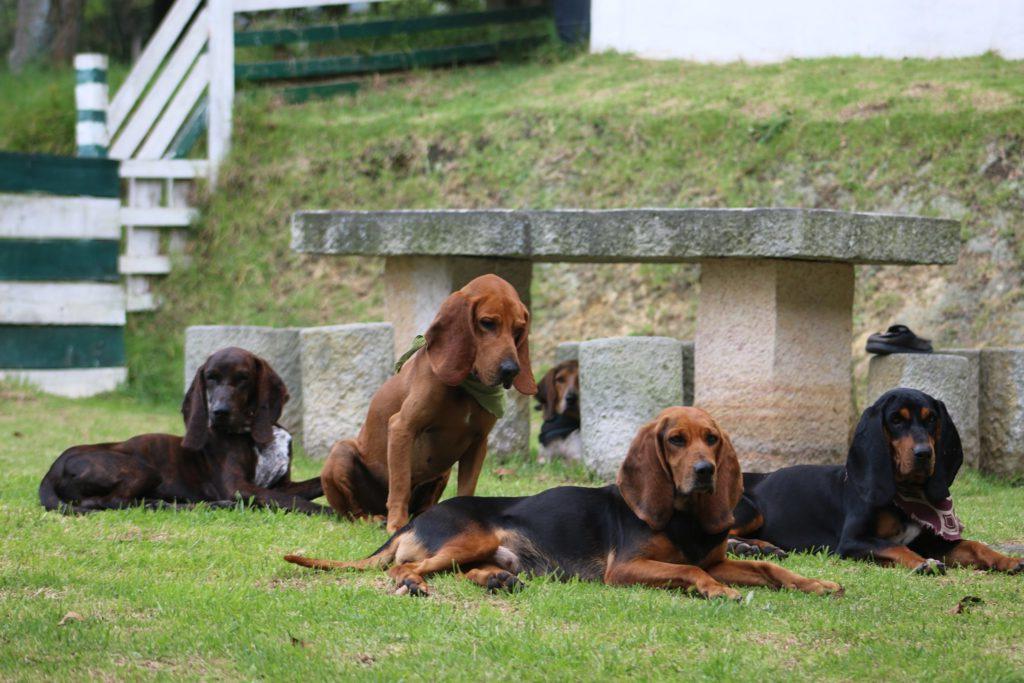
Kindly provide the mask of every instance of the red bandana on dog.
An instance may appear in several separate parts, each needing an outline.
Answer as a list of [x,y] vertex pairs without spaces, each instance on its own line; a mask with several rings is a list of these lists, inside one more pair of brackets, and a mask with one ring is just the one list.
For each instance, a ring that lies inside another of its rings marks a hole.
[[916,522],[932,530],[935,534],[948,541],[959,541],[964,527],[956,515],[951,498],[947,498],[934,505],[923,496],[918,497],[897,493],[894,499],[895,504]]

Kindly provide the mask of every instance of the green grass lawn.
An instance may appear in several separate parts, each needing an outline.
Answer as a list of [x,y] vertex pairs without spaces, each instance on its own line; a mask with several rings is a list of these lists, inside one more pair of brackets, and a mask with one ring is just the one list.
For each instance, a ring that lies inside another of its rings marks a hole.
[[[794,556],[783,563],[799,573],[841,581],[847,596],[837,600],[756,588],[742,604],[704,601],[673,592],[532,579],[522,594],[494,596],[450,575],[433,579],[434,595],[425,599],[391,596],[383,574],[314,573],[282,562],[281,555],[295,551],[334,558],[355,558],[371,552],[386,536],[379,526],[261,511],[119,511],[72,518],[42,511],[36,499],[37,482],[60,451],[70,444],[118,439],[146,431],[181,432],[180,418],[172,408],[148,408],[120,395],[77,402],[40,396],[0,387],[0,680],[138,679],[142,678],[323,680],[329,678],[460,680],[482,679],[711,678],[924,680],[929,679],[1020,680],[1024,673],[1024,579],[954,569],[946,577],[928,577],[815,555]],[[993,543],[1024,539],[1024,489],[1008,487],[967,472],[953,489],[971,537]],[[586,480],[580,471],[523,462],[487,465],[480,487],[480,494],[526,494],[556,485]],[[964,615],[949,611],[967,594],[984,602]],[[318,463],[299,457],[295,469],[299,477],[316,474]]]

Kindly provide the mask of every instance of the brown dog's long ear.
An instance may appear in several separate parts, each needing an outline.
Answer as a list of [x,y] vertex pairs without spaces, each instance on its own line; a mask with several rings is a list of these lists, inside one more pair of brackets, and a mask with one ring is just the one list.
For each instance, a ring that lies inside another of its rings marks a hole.
[[525,395],[533,395],[537,393],[538,388],[533,375],[530,357],[529,346],[530,315],[524,304],[524,311],[526,315],[526,327],[516,345],[518,363],[520,370],[513,383],[516,390]]
[[197,370],[184,398],[181,409],[186,429],[182,447],[191,450],[200,450],[205,446],[208,435],[208,414],[204,375],[205,367],[205,362]]
[[539,384],[537,392],[535,397],[538,403],[537,408],[543,410],[543,416],[544,420],[551,420],[555,415],[555,403],[554,378],[558,365],[546,373]]
[[668,466],[661,434],[667,425],[667,418],[658,421],[653,421],[641,427],[631,444],[629,451],[618,472],[617,483],[623,498],[635,515],[655,530],[662,530],[672,517],[674,506],[674,484]]
[[256,407],[251,427],[251,432],[253,439],[257,444],[264,445],[273,440],[273,426],[280,418],[283,408],[289,397],[288,391],[283,381],[267,362],[261,358],[257,357],[258,375],[255,379],[256,385]]
[[473,306],[469,299],[461,292],[455,292],[446,299],[425,335],[427,356],[432,369],[442,382],[450,386],[456,386],[462,383],[473,370],[477,349],[476,335],[473,326]]
[[742,474],[735,450],[727,433],[718,426],[720,437],[719,451],[716,464],[715,492],[708,494],[699,494],[697,505],[698,514],[701,525],[706,533],[715,534],[727,531],[734,523],[733,512],[743,493]]

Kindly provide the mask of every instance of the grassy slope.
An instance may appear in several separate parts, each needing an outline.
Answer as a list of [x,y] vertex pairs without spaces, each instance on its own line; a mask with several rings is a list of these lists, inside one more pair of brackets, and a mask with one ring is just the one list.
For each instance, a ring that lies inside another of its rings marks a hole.
[[[379,679],[567,679],[609,677],[738,679],[755,673],[765,680],[944,679],[1011,680],[1024,672],[1024,579],[957,570],[937,579],[814,555],[791,557],[784,565],[809,575],[834,578],[847,586],[847,597],[837,600],[755,589],[748,604],[709,603],[673,592],[532,580],[521,595],[488,596],[475,586],[451,576],[434,579],[435,596],[421,600],[387,595],[383,574],[317,574],[283,563],[279,556],[295,550],[330,557],[358,557],[372,550],[385,536],[378,526],[263,512],[113,512],[73,519],[40,510],[35,487],[52,458],[70,443],[116,439],[147,430],[180,431],[180,417],[168,409],[143,409],[122,397],[73,402],[7,390],[0,394],[0,567],[0,679],[8,680],[133,679],[154,677],[317,680],[342,676]],[[1022,541],[1024,492],[967,473],[954,487],[958,508],[974,539]],[[529,493],[581,478],[579,472],[516,463],[499,478],[489,463],[478,491],[484,495]],[[979,596],[985,603],[965,615],[948,613],[964,595]],[[301,477],[316,473],[317,464],[301,458],[295,468]],[[82,620],[58,624],[71,611]]]
[[[854,347],[862,348],[864,334],[899,318],[948,344],[1024,342],[1019,261],[1022,225],[1015,219],[1023,198],[1024,65],[989,56],[955,61],[820,60],[761,67],[655,63],[614,55],[596,55],[559,61],[429,72],[381,82],[358,97],[287,107],[264,93],[242,101],[236,116],[235,148],[219,193],[208,199],[192,245],[192,267],[176,269],[162,288],[169,305],[156,316],[134,316],[128,337],[136,392],[168,400],[177,395],[183,326],[195,323],[313,324],[378,319],[383,316],[379,261],[301,258],[288,250],[288,215],[299,208],[570,207],[795,205],[868,210],[898,210],[962,218],[965,238],[980,236],[956,268],[861,268]],[[667,266],[543,265],[535,279],[536,345],[543,354],[558,339],[632,333],[693,334],[696,268]],[[991,157],[1000,161],[985,174],[978,171]]]

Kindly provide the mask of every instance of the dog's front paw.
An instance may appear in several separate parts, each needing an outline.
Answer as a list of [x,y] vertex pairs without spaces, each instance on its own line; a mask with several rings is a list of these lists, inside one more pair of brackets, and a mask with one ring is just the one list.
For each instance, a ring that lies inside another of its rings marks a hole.
[[1011,575],[1015,575],[1024,572],[1024,559],[1013,557],[1002,557],[996,562],[992,568],[998,571],[1007,573]]
[[727,542],[727,552],[740,557],[766,557],[780,559],[784,559],[788,557],[789,553],[781,548],[765,542],[753,542],[738,538],[730,538]]
[[739,601],[743,598],[740,592],[730,587],[717,583],[707,584],[696,588],[698,594],[707,599],[717,599],[722,598],[735,601]]
[[525,588],[525,584],[515,575],[506,571],[499,571],[491,575],[487,580],[487,591],[495,593],[502,591],[509,592],[517,592]]
[[406,578],[397,583],[394,593],[397,595],[407,595],[417,597],[426,597],[430,595],[429,589],[426,583],[420,580],[413,578]]
[[923,575],[945,575],[946,571],[946,565],[937,559],[928,558],[914,569],[912,573]]
[[843,586],[835,582],[824,580],[813,580],[809,591],[818,595],[830,595],[834,597],[842,597],[845,593]]

